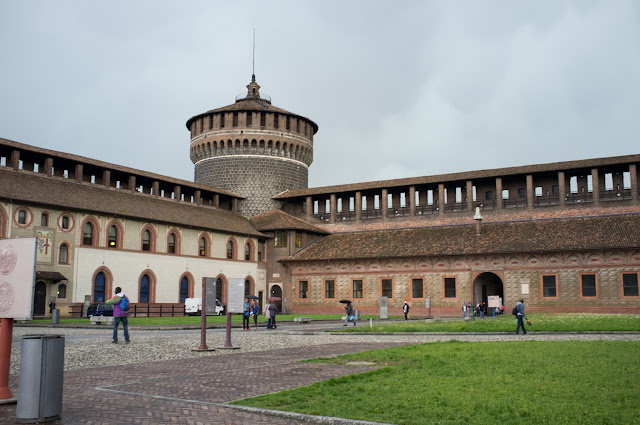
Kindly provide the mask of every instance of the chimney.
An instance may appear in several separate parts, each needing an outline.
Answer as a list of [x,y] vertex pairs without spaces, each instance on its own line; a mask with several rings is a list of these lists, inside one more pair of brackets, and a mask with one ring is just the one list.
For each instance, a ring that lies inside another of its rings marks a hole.
[[475,216],[474,214],[474,219],[476,222],[476,234],[478,237],[481,233],[481,222],[483,218],[480,212],[480,207],[476,207]]

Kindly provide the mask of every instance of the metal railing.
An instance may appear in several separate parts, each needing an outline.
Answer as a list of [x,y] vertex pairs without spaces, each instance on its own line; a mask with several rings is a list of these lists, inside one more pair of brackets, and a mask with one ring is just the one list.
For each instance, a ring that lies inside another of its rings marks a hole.
[[351,221],[356,219],[355,211],[347,211],[345,212],[337,212],[336,217],[338,221]]
[[527,206],[527,198],[525,197],[519,197],[517,198],[503,199],[503,208],[507,209],[508,208],[526,208]]
[[559,194],[552,194],[548,195],[536,196],[534,198],[534,206],[537,207],[541,207],[559,205],[560,203],[560,199]]
[[467,206],[466,202],[462,203],[461,201],[460,203],[446,204],[445,205],[445,213],[454,213],[467,211]]
[[624,201],[632,199],[632,193],[631,189],[624,189],[620,190],[603,190],[599,191],[600,201],[610,202],[611,201]]
[[497,205],[495,200],[486,200],[484,201],[475,201],[473,204],[474,210],[479,207],[482,211],[487,210],[491,210],[496,209]]
[[589,192],[582,192],[580,193],[572,193],[567,195],[565,201],[566,204],[589,203],[593,202],[593,193]]
[[417,205],[416,208],[416,215],[430,215],[435,214],[439,212],[439,207],[433,204],[431,205]]
[[380,209],[367,209],[361,211],[361,219],[365,220],[382,218],[382,210]]
[[388,208],[388,211],[387,216],[390,218],[396,218],[401,217],[410,216],[410,207],[406,207]]

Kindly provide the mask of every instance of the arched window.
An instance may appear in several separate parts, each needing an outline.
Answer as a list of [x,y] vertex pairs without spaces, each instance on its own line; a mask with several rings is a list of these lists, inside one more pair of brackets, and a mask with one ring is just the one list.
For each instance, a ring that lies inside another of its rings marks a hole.
[[59,248],[58,262],[61,264],[69,264],[69,248],[67,244],[66,243],[62,243]]
[[117,248],[118,231],[115,225],[113,225],[109,228],[108,239],[108,247],[111,248]]
[[175,254],[176,252],[176,238],[174,233],[171,233],[169,236],[168,241],[168,245],[167,252],[171,254]]
[[251,281],[247,279],[245,281],[245,292],[244,290],[245,297],[249,295],[252,295],[251,286]]
[[142,250],[145,251],[151,251],[151,234],[149,230],[145,230],[143,234],[142,243]]
[[228,241],[227,246],[227,259],[233,259],[234,257],[234,245],[233,241]]
[[86,222],[83,231],[83,245],[91,246],[92,245],[93,237],[93,226],[90,222]]
[[141,303],[149,303],[150,297],[150,279],[148,275],[144,274],[141,279],[140,282],[140,294],[139,299]]
[[185,275],[181,280],[180,285],[180,303],[184,303],[189,294],[188,295],[189,289],[189,283],[188,279]]
[[103,272],[99,272],[96,276],[94,282],[94,302],[104,302],[105,300],[106,281],[105,276]]
[[245,246],[245,259],[246,261],[250,261],[252,256],[252,247],[250,243],[247,243]]
[[223,282],[222,278],[218,278],[216,282],[216,298],[219,302],[223,303],[223,296],[222,298],[223,292]]
[[60,225],[62,230],[69,230],[70,226],[70,223],[69,216],[65,215],[61,217]]
[[27,214],[25,210],[24,209],[20,209],[18,212],[18,224],[24,225],[25,223],[26,225],[26,220]]
[[207,246],[206,242],[207,242],[205,238],[203,236],[200,240],[199,245],[199,256],[205,257],[206,255],[206,246]]
[[59,284],[58,287],[57,294],[57,298],[62,298],[62,299],[66,298],[66,294],[67,286],[66,284]]

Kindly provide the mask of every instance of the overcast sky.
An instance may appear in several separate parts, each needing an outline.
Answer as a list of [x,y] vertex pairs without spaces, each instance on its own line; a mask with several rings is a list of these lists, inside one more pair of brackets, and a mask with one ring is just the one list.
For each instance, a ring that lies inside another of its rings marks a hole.
[[193,165],[189,158],[189,133],[184,124],[194,115],[233,103],[237,94],[244,93],[251,78],[253,28],[256,32],[255,73],[262,93],[270,94],[273,105],[312,119],[320,128],[314,139],[314,160],[309,173],[309,187],[640,153],[640,1],[570,1],[240,1],[5,1],[0,2],[0,137],[193,181]]

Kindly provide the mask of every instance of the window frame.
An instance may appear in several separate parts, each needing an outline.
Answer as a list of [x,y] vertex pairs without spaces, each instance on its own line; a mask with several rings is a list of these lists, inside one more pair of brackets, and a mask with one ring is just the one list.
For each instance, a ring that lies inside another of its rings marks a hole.
[[[442,299],[450,301],[451,300],[457,300],[459,295],[459,292],[457,287],[458,281],[458,277],[456,276],[443,276],[442,279]],[[455,292],[455,297],[448,297],[446,296],[447,292],[447,280],[450,280],[448,279],[453,279],[454,290]]]
[[[625,299],[635,299],[640,298],[640,272],[636,271],[635,272],[631,272],[627,271],[628,272],[620,272],[620,281],[621,297]],[[638,291],[638,295],[625,295],[624,288],[624,275],[635,275],[636,277],[636,287]]]
[[[107,235],[107,246],[108,248],[117,249],[118,247],[118,228],[115,224],[111,224],[108,228]],[[115,237],[113,241],[112,239],[111,230],[114,229],[115,231]]]
[[[580,291],[579,295],[581,299],[596,299],[599,297],[598,278],[598,274],[595,272],[582,272],[579,274],[580,284],[579,291]],[[583,293],[583,277],[585,276],[594,276],[595,284],[595,295],[593,296],[585,296]]]
[[[309,280],[308,280],[301,279],[297,281],[297,286],[296,284],[297,290],[296,295],[298,300],[309,300],[310,298],[309,284]],[[300,298],[301,292],[301,286],[303,282],[306,286],[306,291],[305,289],[306,297]]]
[[[58,264],[65,265],[69,265],[70,263],[70,248],[69,243],[65,242],[61,242],[59,247],[58,250]],[[66,248],[66,262],[62,262],[61,260],[61,256],[62,248],[64,245]]]
[[49,218],[50,220],[49,213],[47,212],[42,212],[41,215],[41,227],[49,227]]
[[[63,284],[65,283],[61,284],[58,284],[57,290],[56,294],[58,299],[66,299],[67,297],[67,284]],[[63,293],[61,296],[60,293],[61,287],[63,289]]]
[[286,248],[288,245],[287,241],[288,237],[288,232],[285,230],[275,230],[274,235],[274,246],[277,248]]
[[296,231],[295,234],[295,247],[297,248],[301,248],[302,246],[302,233]]
[[[556,273],[544,273],[540,275],[540,298],[543,299],[558,299],[559,297],[559,283],[558,274]],[[555,285],[555,296],[545,296],[544,289],[544,278],[546,277],[550,277],[552,276],[554,277]]]
[[381,277],[379,282],[379,286],[380,296],[385,296],[383,290],[383,281],[391,280],[391,297],[387,296],[388,300],[393,300],[394,298],[394,279],[389,277]]
[[[94,224],[89,220],[85,221],[85,222],[82,227],[82,241],[81,245],[84,246],[93,246],[94,238]],[[87,234],[86,229],[88,225],[90,228],[89,236],[87,236]]]
[[[355,278],[351,279],[351,295],[353,299],[358,299],[358,300],[366,298],[365,297],[365,291],[364,278]],[[358,281],[361,283],[361,297],[356,297],[355,295],[355,291],[354,282],[355,282]]]
[[[334,278],[323,279],[323,299],[326,300],[335,300],[336,298],[336,279]],[[332,287],[333,294],[332,298],[327,296],[327,291],[328,285],[327,287],[328,282],[332,282],[333,288]]]
[[[424,281],[425,281],[424,277],[416,276],[410,278],[411,280],[411,299],[415,299],[419,300],[425,298],[425,288]],[[420,297],[414,297],[414,281],[416,280],[420,280],[422,285],[422,296]]]

